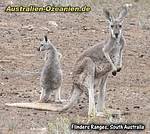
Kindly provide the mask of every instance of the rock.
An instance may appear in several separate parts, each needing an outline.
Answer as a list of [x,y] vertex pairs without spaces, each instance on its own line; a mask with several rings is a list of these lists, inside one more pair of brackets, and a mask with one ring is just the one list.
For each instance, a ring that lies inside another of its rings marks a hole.
[[83,26],[82,29],[86,31],[87,30],[89,29],[85,26]]
[[2,81],[0,84],[3,85],[5,85]]
[[30,98],[29,94],[28,96],[21,96],[24,98]]
[[66,30],[68,28],[66,27],[62,27],[61,30]]
[[128,110],[129,112],[129,108],[128,107],[125,108],[127,112]]
[[30,116],[30,114],[27,114],[27,116]]
[[48,24],[52,26],[57,27],[59,25],[54,21],[49,21]]
[[140,106],[135,106],[132,108],[136,109],[140,109]]
[[6,76],[4,79],[8,80],[9,78]]
[[19,34],[22,36],[26,36],[26,34],[24,33]]
[[84,103],[83,99],[81,102],[82,103]]
[[133,22],[130,22],[132,23],[128,23],[131,25],[137,25]]
[[34,27],[31,25],[27,25],[29,26],[24,26],[21,28],[29,31],[32,31]]
[[112,106],[109,105],[108,108],[112,109]]
[[20,94],[18,92],[14,92],[11,94],[18,95]]
[[37,115],[37,113],[35,112],[32,114]]
[[141,58],[143,58],[145,56],[142,54],[138,56]]
[[79,109],[83,109],[85,107],[81,106],[80,105]]

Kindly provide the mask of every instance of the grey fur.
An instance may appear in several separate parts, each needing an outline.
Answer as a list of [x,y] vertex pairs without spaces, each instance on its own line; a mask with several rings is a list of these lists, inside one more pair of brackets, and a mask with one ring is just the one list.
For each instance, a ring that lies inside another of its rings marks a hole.
[[45,36],[43,41],[42,41],[40,46],[39,49],[41,51],[47,51],[45,55],[45,64],[42,70],[40,80],[40,85],[42,89],[42,90],[39,102],[47,102],[50,95],[53,91],[56,91],[56,99],[60,100],[60,91],[59,91],[61,87],[62,81],[62,72],[60,64],[59,55],[60,55],[55,47],[47,38],[47,36]]
[[[115,18],[110,15],[109,11],[105,10],[104,12],[106,17],[109,22],[110,35],[109,39],[105,42],[104,43],[100,43],[90,48],[83,53],[76,62],[74,67],[73,74],[73,87],[74,93],[71,98],[69,103],[62,109],[61,108],[62,111],[68,109],[66,108],[72,107],[74,102],[78,99],[80,95],[84,92],[89,96],[89,106],[88,115],[91,116],[99,115],[103,114],[105,107],[105,98],[106,82],[108,74],[108,73],[112,71],[112,74],[115,75],[121,70],[122,66],[122,52],[125,42],[125,40],[122,33],[122,23],[123,19],[127,13],[125,13],[127,7],[128,7],[126,3],[126,5],[120,13],[119,16],[121,18]],[[98,87],[99,89],[98,99],[97,102],[98,102],[97,107],[97,109],[95,105],[94,94],[94,87]],[[96,83],[97,79],[99,81],[97,85]]]

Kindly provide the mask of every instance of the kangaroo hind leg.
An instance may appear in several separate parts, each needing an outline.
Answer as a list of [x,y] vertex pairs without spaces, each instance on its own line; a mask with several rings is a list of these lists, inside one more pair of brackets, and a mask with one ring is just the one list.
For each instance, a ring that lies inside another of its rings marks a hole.
[[60,87],[56,90],[55,95],[55,102],[60,103],[67,102],[67,100],[61,98],[61,87]]
[[86,63],[84,68],[84,72],[83,72],[85,76],[84,83],[83,83],[87,89],[88,90],[89,100],[89,106],[88,115],[89,117],[94,116],[95,116],[96,112],[95,106],[94,91],[94,79],[95,69],[95,65],[93,61],[89,58],[87,58],[85,59]]
[[53,91],[49,90],[51,89],[47,90],[43,88],[42,87],[42,91],[40,96],[40,100],[37,102],[44,103],[48,102],[49,97],[51,92]]
[[99,85],[98,89],[99,87],[99,91],[97,101],[97,116],[103,116],[104,115],[103,111],[104,113],[105,105],[105,101],[106,87],[106,82],[108,74],[104,75],[103,77],[101,77]]

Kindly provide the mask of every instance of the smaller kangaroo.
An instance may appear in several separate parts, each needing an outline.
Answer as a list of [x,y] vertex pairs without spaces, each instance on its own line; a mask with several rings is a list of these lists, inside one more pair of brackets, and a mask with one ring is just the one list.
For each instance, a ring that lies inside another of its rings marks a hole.
[[47,39],[47,36],[45,36],[43,41],[41,43],[40,47],[37,49],[40,51],[47,51],[45,55],[45,64],[42,70],[40,80],[40,85],[42,89],[42,90],[39,102],[44,103],[48,101],[50,95],[53,91],[57,91],[55,93],[55,101],[57,102],[61,102],[60,93],[62,81],[62,72],[60,64],[60,60],[61,55],[57,50],[53,44]]

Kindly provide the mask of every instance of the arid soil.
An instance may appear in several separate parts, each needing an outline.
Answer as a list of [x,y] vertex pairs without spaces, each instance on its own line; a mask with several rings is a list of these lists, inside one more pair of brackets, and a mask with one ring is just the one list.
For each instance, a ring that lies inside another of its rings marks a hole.
[[[67,99],[70,95],[72,82],[71,75],[74,63],[81,53],[88,48],[98,43],[106,40],[109,35],[108,30],[107,23],[104,18],[102,12],[96,13],[91,12],[87,13],[5,13],[4,10],[7,3],[3,3],[0,8],[0,134],[4,132],[4,128],[14,127],[19,130],[18,134],[19,134],[25,129],[27,134],[29,133],[31,128],[40,128],[47,127],[48,123],[60,115],[71,117],[78,115],[82,117],[87,117],[87,110],[88,106],[87,102],[87,98],[83,95],[80,102],[72,109],[60,114],[48,111],[42,111],[30,109],[24,109],[12,107],[6,107],[4,103],[13,102],[31,102],[39,100],[40,90],[39,80],[40,76],[40,72],[44,63],[44,53],[37,52],[37,48],[40,44],[40,38],[41,40],[46,33],[49,38],[63,56],[61,62],[63,73],[63,81],[62,90],[63,98]],[[123,32],[126,40],[126,43],[123,54],[123,67],[120,73],[115,77],[110,73],[108,78],[107,89],[106,104],[107,108],[111,108],[120,110],[124,112],[123,121],[135,123],[144,123],[147,129],[150,128],[150,37],[149,39],[150,33],[149,28],[139,25],[140,20],[137,11],[138,10],[135,6],[130,12],[124,23],[124,28]],[[112,1],[111,10],[113,6],[116,10],[121,4],[121,2],[115,6]],[[54,26],[51,21],[57,22],[58,26]],[[139,132],[140,134],[144,134],[147,132]],[[136,6],[140,6],[137,1]]]

